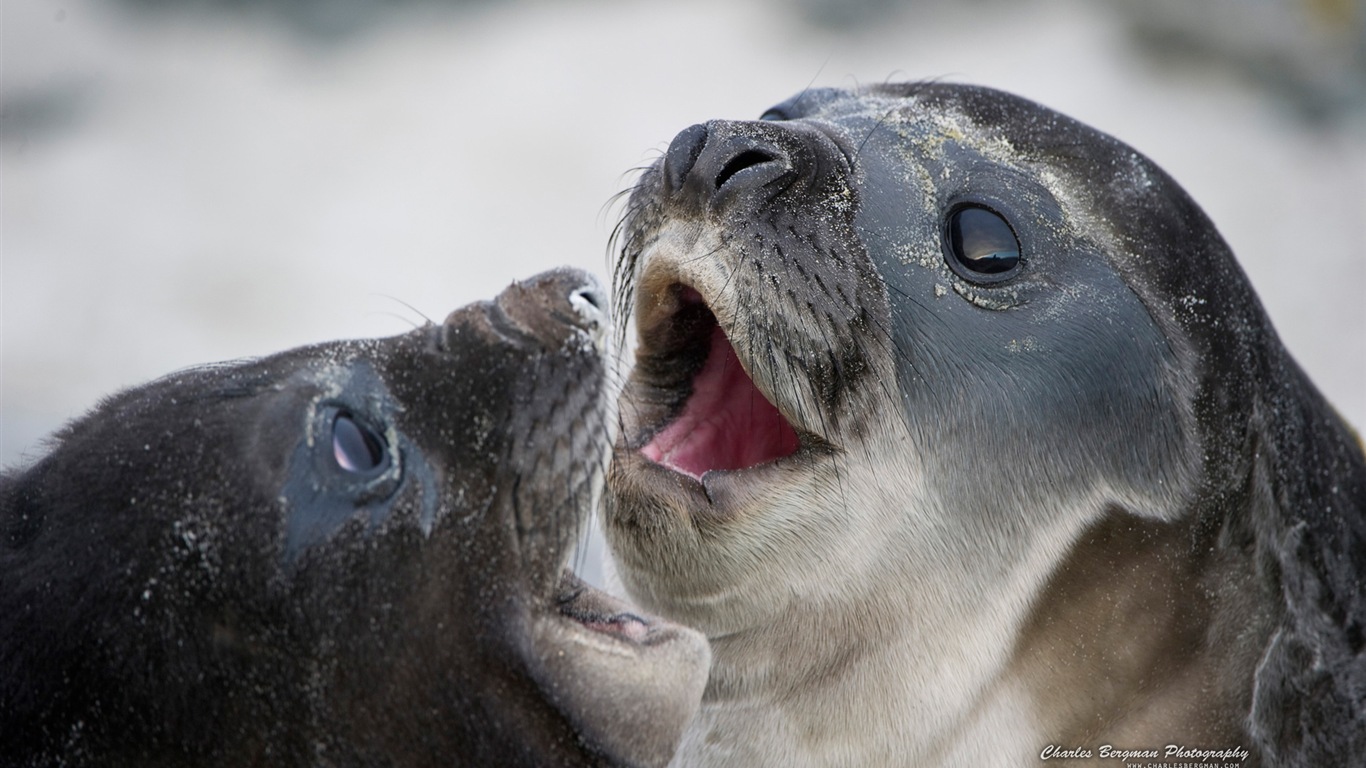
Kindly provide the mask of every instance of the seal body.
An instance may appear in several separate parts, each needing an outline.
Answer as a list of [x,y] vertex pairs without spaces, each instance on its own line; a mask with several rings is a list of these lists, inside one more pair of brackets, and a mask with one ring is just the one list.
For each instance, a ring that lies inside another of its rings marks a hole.
[[26,469],[5,475],[0,491],[0,747],[6,765],[659,765],[667,761],[700,697],[708,658],[704,639],[690,630],[647,617],[577,581],[565,568],[569,549],[598,494],[611,435],[601,343],[607,319],[603,294],[586,274],[561,269],[510,287],[496,299],[456,310],[444,323],[390,339],[323,344],[252,361],[188,370],[113,397],[56,436],[51,452]]
[[636,309],[637,360],[621,402],[622,432],[608,480],[606,530],[624,584],[644,606],[703,629],[712,639],[713,667],[701,711],[677,760],[682,765],[1024,765],[1067,752],[1108,764],[1098,749],[1225,749],[1247,751],[1246,764],[1343,765],[1366,749],[1362,579],[1366,571],[1366,473],[1360,443],[1284,351],[1229,249],[1195,203],[1157,166],[1116,140],[1028,101],[992,90],[936,83],[806,91],[751,122],[713,121],[684,130],[634,190],[619,235],[618,298]]

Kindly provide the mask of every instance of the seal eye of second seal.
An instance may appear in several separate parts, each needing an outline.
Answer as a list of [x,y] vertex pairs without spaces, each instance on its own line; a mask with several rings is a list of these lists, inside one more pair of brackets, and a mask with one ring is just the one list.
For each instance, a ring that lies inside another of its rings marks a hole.
[[381,437],[366,425],[355,418],[349,410],[337,409],[332,417],[332,438],[331,442],[334,459],[342,470],[351,474],[364,475],[383,470],[388,461],[388,450]]
[[323,402],[315,410],[315,447],[314,472],[325,472],[335,480],[329,482],[340,494],[353,496],[356,503],[365,504],[387,498],[397,490],[401,479],[401,469],[394,435],[390,435],[384,419],[378,419],[344,402]]
[[[420,486],[425,490],[432,484],[420,454],[395,429],[383,406],[365,406],[363,398],[354,396],[341,400],[327,399],[308,407],[310,438],[299,442],[291,458],[282,497],[289,499],[291,508],[286,534],[285,558],[292,561],[309,549],[331,538],[340,528],[359,514],[369,532],[387,519],[400,488],[404,485],[405,463],[415,464]],[[370,380],[370,373],[362,367],[350,388],[376,391],[381,384]]]
[[946,261],[956,274],[969,281],[980,284],[993,284],[1011,279],[1019,273],[1023,262],[1021,245],[1017,234],[1006,217],[988,205],[973,201],[964,201],[951,206],[945,219],[943,234]]

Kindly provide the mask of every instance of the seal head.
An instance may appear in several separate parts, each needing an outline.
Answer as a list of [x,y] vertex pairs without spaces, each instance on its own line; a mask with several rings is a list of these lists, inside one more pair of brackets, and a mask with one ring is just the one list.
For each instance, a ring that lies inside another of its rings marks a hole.
[[[703,708],[682,749],[697,764],[1020,764],[1057,739],[1238,744],[1281,756],[1360,743],[1363,605],[1350,586],[1364,572],[1366,473],[1359,444],[1282,348],[1230,251],[1198,207],[1154,164],[1117,140],[1018,97],[971,86],[916,84],[805,92],[752,121],[713,121],[685,129],[634,190],[620,231],[619,302],[635,308],[637,360],[621,402],[623,429],[608,480],[607,533],[628,591],[645,606],[703,629],[713,640],[714,665]],[[1335,693],[1322,705],[1295,691],[1310,679]]]
[[663,765],[697,705],[709,655],[704,640],[693,631],[646,615],[580,582],[566,568],[570,550],[599,494],[612,431],[602,346],[608,320],[604,293],[586,273],[560,269],[511,286],[494,300],[459,308],[443,323],[389,339],[322,344],[252,361],[188,370],[113,397],[57,435],[50,453],[0,484],[0,753],[17,765]]

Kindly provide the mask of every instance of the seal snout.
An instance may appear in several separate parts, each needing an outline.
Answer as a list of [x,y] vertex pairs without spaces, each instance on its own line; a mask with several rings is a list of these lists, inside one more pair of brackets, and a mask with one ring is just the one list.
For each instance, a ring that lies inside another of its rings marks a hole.
[[765,201],[790,186],[808,164],[803,161],[802,137],[791,131],[780,133],[772,126],[761,123],[740,123],[724,121],[713,121],[686,128],[676,136],[665,155],[662,170],[665,188],[668,194],[697,205],[703,210],[717,210],[755,196]]
[[538,274],[524,281],[513,283],[492,301],[471,305],[454,312],[446,319],[446,326],[453,327],[469,323],[488,330],[517,346],[559,347],[571,338],[587,336],[593,345],[602,347],[610,321],[607,294],[595,277],[585,271],[569,268],[561,268]]
[[577,317],[577,324],[596,338],[600,338],[610,322],[606,293],[597,280],[587,273],[583,273],[584,282],[568,292],[568,300]]

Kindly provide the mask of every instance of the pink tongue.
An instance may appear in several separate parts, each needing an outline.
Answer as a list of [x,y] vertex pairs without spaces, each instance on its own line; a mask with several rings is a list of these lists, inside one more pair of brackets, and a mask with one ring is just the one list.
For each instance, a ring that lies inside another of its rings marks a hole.
[[719,326],[713,330],[707,360],[693,382],[693,392],[679,417],[642,448],[642,453],[653,461],[698,479],[709,470],[743,469],[795,453],[799,443],[795,431],[782,415],[757,389],[740,364],[731,344]]

